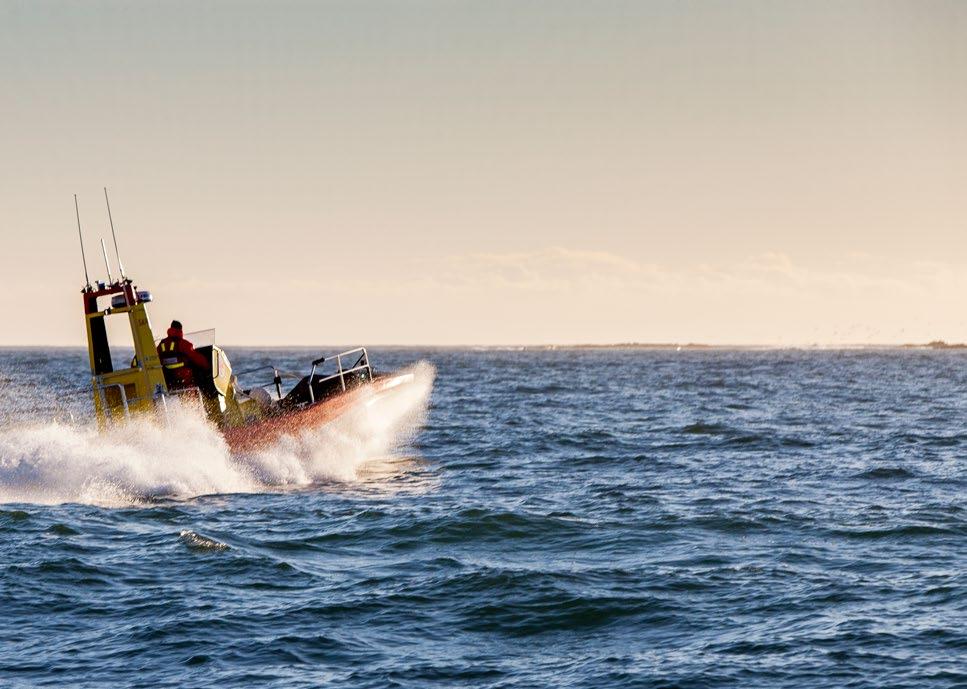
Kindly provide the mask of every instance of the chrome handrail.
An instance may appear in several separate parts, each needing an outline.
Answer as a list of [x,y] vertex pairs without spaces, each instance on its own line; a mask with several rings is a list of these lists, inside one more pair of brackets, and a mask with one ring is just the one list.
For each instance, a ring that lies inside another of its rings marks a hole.
[[[316,402],[313,381],[317,368],[327,361],[335,359],[337,369],[335,373],[319,379],[316,383],[322,383],[338,377],[343,391],[347,389],[345,380],[346,376],[355,372],[365,370],[369,372],[369,380],[373,380],[373,374],[366,347],[358,347],[327,356],[323,356],[313,361],[308,378],[310,405]],[[275,385],[278,398],[282,399],[281,388],[281,378],[287,378],[300,380],[304,377],[299,374],[280,370],[270,364],[234,373],[238,377],[264,370],[273,370],[274,378],[271,384]],[[363,363],[347,368],[343,368],[343,358],[359,353],[363,354],[359,360]]]
[[[343,392],[346,391],[345,375],[352,372],[365,369],[369,371],[369,379],[372,380],[372,369],[368,357],[368,352],[364,346],[335,354],[338,372],[321,379],[317,382],[321,383],[339,377]],[[321,357],[312,362],[312,368],[309,375],[308,382],[310,401],[310,405],[315,403],[315,395],[313,387],[315,372],[318,366],[326,361],[326,357]],[[342,357],[357,353],[362,352],[361,361],[366,362],[362,365],[353,367],[347,370],[343,368],[342,361]]]
[[118,383],[109,384],[97,383],[97,389],[102,408],[105,412],[111,408],[107,402],[105,392],[108,388],[118,388],[120,393],[122,405],[124,410],[124,416],[129,418],[130,414],[129,405],[124,384]]

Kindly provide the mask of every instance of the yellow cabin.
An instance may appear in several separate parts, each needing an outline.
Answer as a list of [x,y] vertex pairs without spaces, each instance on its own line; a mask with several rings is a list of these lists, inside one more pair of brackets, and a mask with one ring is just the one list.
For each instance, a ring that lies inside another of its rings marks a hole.
[[[150,292],[137,290],[128,278],[109,284],[101,282],[83,289],[94,409],[99,425],[106,426],[140,412],[153,411],[159,406],[165,407],[168,396],[189,392],[201,401],[209,417],[220,425],[234,426],[246,421],[251,414],[243,413],[235,392],[231,365],[224,352],[213,344],[195,349],[203,356],[210,359],[212,373],[190,390],[169,390],[165,377],[164,367],[158,355],[146,305],[152,298]],[[115,370],[106,319],[127,317],[134,346],[134,356],[127,368]]]
[[[125,417],[134,412],[153,410],[158,399],[167,393],[163,369],[156,350],[149,318],[145,306],[151,299],[150,293],[136,290],[129,279],[109,284],[99,283],[94,287],[87,287],[83,292],[95,414],[101,426]],[[135,350],[134,367],[115,370],[105,320],[111,317],[127,317],[130,327]]]

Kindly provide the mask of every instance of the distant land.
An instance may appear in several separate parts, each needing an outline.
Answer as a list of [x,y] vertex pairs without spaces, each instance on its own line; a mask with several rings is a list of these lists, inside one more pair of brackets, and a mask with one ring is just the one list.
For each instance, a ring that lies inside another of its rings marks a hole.
[[645,343],[635,342],[604,344],[547,345],[551,347],[582,349],[673,349],[690,350],[713,349],[768,349],[783,348],[806,349],[860,349],[865,348],[888,349],[935,349],[939,350],[954,349],[967,349],[967,343],[948,343],[942,340],[935,340],[927,343],[887,344],[866,343],[842,344],[778,345],[758,345],[752,344],[738,345],[691,343]]
[[726,346],[720,346],[697,343],[687,343],[683,344],[675,343],[648,343],[630,342],[628,343],[600,344],[582,344],[572,345],[571,348],[582,349],[601,349],[624,348],[647,349],[707,349]]
[[911,344],[903,345],[904,348],[918,348],[941,349],[967,349],[967,343],[950,343],[940,340],[936,340],[930,342],[925,345],[919,345]]

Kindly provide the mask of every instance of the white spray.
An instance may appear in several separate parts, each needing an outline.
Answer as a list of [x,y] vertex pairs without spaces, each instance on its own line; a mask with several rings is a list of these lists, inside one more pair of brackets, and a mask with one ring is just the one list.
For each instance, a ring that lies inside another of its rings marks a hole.
[[349,411],[325,426],[281,439],[276,445],[257,453],[235,456],[229,450],[222,436],[203,419],[187,410],[173,412],[166,424],[153,419],[137,419],[106,435],[93,428],[56,423],[0,429],[0,503],[23,502],[51,504],[69,502],[110,505],[122,505],[159,497],[184,499],[205,494],[266,491],[295,486],[307,486],[322,480],[354,481],[361,463],[386,457],[418,429],[424,418],[434,378],[434,367],[422,362],[408,369],[414,380],[380,395],[369,395]]

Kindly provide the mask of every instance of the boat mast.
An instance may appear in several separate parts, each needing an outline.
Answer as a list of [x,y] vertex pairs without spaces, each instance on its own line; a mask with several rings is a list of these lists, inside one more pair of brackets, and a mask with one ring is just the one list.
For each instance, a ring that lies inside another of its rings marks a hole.
[[80,245],[85,276],[86,286],[86,291],[91,291],[92,287],[89,278],[88,270],[87,266],[80,220],[79,215],[78,203],[76,194],[74,194],[75,207]]
[[104,240],[100,238],[100,243],[102,250],[102,254],[104,259],[107,272],[108,280],[108,284],[114,284],[108,257]]
[[126,277],[118,247],[118,243],[110,207],[107,188],[104,186],[104,193],[112,234],[118,265],[120,276],[123,281]]

